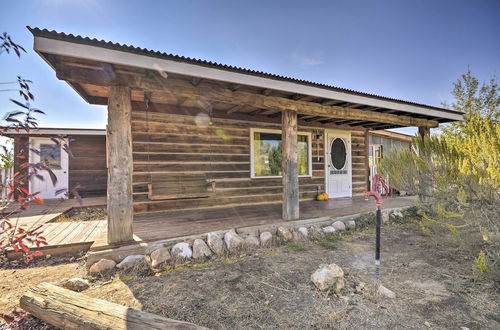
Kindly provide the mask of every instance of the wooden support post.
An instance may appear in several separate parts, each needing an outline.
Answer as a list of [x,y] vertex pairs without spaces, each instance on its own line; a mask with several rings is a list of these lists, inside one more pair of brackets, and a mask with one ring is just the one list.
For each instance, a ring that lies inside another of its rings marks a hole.
[[132,232],[133,214],[132,175],[133,171],[132,148],[131,121],[131,93],[129,87],[121,86],[110,86],[108,100],[108,114],[107,139],[109,147],[108,151],[108,178],[107,195],[108,227],[107,236],[109,244],[125,242],[133,240],[133,230]]
[[[424,203],[429,201],[429,198],[431,194],[431,190],[430,173],[421,173],[420,176],[419,183],[420,187],[419,188],[420,192],[419,197],[420,201]],[[418,133],[420,138],[424,140],[430,138],[430,128],[428,127],[418,127]],[[426,156],[424,155],[424,157],[428,157]]]
[[369,131],[368,128],[365,132],[364,138],[365,148],[365,157],[364,161],[365,165],[365,180],[366,184],[365,188],[368,189],[365,191],[371,191],[370,176],[369,154],[369,147],[370,149],[369,142]]
[[297,220],[299,217],[299,190],[297,154],[297,112],[289,110],[282,111],[282,169],[283,193],[282,216],[283,220]]
[[428,137],[430,137],[430,127],[418,127],[418,133],[421,138]]

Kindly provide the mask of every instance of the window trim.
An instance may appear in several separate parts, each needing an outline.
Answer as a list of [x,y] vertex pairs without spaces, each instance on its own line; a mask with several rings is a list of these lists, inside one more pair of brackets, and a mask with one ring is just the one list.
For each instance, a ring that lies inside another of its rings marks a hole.
[[[271,133],[280,134],[282,137],[282,130],[276,129],[250,128],[250,179],[266,179],[281,178],[284,176],[256,176],[254,169],[254,132]],[[303,175],[298,175],[298,177],[312,177],[313,173],[312,150],[312,132],[297,131],[297,135],[308,136],[308,173]]]

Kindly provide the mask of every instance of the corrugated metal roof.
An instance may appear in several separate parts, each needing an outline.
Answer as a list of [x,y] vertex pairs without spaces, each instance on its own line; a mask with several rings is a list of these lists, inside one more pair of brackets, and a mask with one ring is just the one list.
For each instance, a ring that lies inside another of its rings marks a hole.
[[288,81],[300,84],[332,90],[349,94],[364,96],[395,102],[423,107],[448,112],[457,113],[456,111],[414,102],[407,101],[353,90],[325,84],[284,76],[274,74],[261,71],[248,69],[205,60],[187,57],[179,55],[147,49],[129,45],[110,42],[111,41],[100,40],[95,38],[83,37],[79,35],[68,34],[52,30],[50,31],[46,29],[34,28],[27,26],[29,30],[34,36],[47,38],[93,46],[101,47],[126,52],[153,57],[200,65],[218,69],[264,77],[279,80]]

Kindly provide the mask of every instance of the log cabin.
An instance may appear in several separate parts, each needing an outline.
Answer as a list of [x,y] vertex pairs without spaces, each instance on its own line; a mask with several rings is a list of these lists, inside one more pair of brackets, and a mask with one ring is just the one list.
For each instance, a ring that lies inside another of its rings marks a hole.
[[[12,139],[13,150],[14,154],[19,155],[27,151],[27,160],[31,163],[43,162],[56,174],[58,181],[56,185],[51,185],[48,177],[42,181],[34,179],[28,182],[25,188],[32,192],[39,192],[38,196],[44,199],[50,199],[70,197],[63,194],[56,194],[57,191],[70,192],[76,187],[80,196],[84,198],[107,196],[106,129],[58,128],[39,128],[35,130],[25,131],[4,127],[1,128],[3,136]],[[368,152],[369,180],[365,186],[369,188],[374,175],[378,173],[377,167],[383,156],[404,148],[410,148],[412,136],[391,131],[380,130],[378,131],[369,131],[369,148]],[[24,171],[19,160],[14,163],[13,173]],[[66,152],[63,145],[67,145],[70,152]],[[40,171],[40,175],[45,177],[46,173]],[[321,191],[321,185],[318,185],[317,190]]]
[[133,241],[132,225],[135,214],[193,209],[202,210],[240,205],[252,205],[257,208],[263,204],[278,203],[282,204],[282,220],[300,219],[300,202],[314,198],[318,192],[327,192],[331,198],[349,198],[362,195],[368,183],[369,132],[402,127],[417,127],[422,137],[441,123],[462,120],[462,113],[445,109],[237,67],[37,28],[29,28],[34,37],[34,50],[55,72],[57,78],[66,82],[89,104],[107,105],[107,193],[108,223],[107,240],[110,245]]

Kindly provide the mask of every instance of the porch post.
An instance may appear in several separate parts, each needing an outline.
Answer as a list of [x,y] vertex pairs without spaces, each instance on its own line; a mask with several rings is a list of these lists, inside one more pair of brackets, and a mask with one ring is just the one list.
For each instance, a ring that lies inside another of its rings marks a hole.
[[[430,184],[431,184],[429,176],[429,173],[422,173],[420,174],[419,183],[419,188],[420,192],[419,196],[419,200],[424,203],[429,201],[429,197],[431,193],[431,188]],[[430,128],[428,127],[418,127],[418,134],[421,139],[425,139],[430,137]]]
[[418,133],[421,138],[428,137],[430,137],[430,128],[428,127],[418,127]]
[[107,234],[108,244],[124,242],[133,240],[132,221],[133,223],[132,174],[133,170],[132,155],[131,118],[131,95],[130,88],[125,86],[110,86],[108,98],[108,122],[107,126],[108,160],[107,210],[108,212],[108,229]]
[[282,215],[283,220],[297,220],[299,217],[299,186],[298,175],[297,152],[297,112],[290,110],[284,110],[282,113],[282,170],[283,192]]

